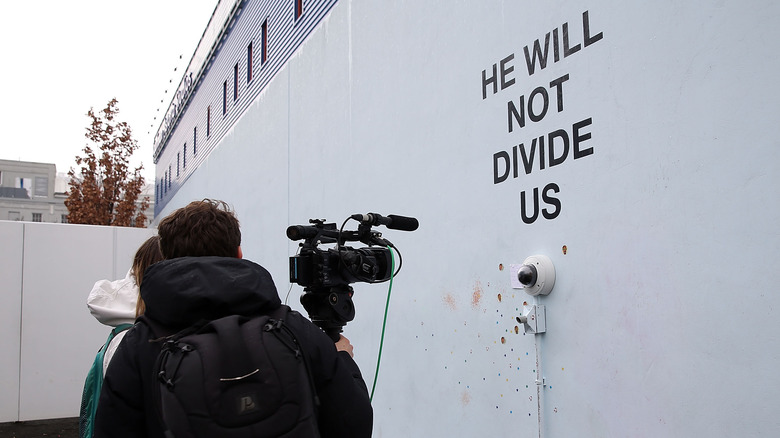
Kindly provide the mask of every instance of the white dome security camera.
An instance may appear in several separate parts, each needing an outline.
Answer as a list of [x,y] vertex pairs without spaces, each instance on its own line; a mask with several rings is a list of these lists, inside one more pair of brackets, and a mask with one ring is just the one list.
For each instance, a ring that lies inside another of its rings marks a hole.
[[551,291],[555,282],[555,269],[553,264],[549,257],[542,255],[535,255],[526,258],[522,265],[512,265],[511,273],[512,277],[511,280],[513,288],[522,288],[530,295],[534,296],[543,295],[548,295]]

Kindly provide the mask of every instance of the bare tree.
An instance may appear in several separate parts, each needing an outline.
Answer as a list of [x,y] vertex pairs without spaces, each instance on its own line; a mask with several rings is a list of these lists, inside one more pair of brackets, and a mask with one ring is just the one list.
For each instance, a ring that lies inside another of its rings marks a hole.
[[[108,106],[96,115],[91,107],[87,114],[91,121],[85,136],[90,142],[83,149],[84,156],[76,156],[76,164],[82,168],[78,175],[72,167],[68,173],[70,178],[68,195],[65,204],[68,209],[68,223],[83,224],[145,227],[146,217],[144,213],[149,206],[149,197],[144,197],[139,204],[140,194],[144,185],[144,179],[140,172],[143,168],[142,164],[131,172],[129,166],[129,159],[138,147],[137,141],[133,139],[130,126],[125,122],[118,121],[116,117],[119,112],[115,98],[108,102]],[[97,146],[98,150],[94,150],[90,143]]]

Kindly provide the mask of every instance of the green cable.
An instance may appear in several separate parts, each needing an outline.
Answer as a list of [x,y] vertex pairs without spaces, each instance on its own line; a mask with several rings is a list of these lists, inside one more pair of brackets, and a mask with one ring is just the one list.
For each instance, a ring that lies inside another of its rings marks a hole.
[[388,246],[391,254],[391,277],[390,279],[384,316],[382,330],[380,339],[380,343],[374,380],[370,396],[370,402],[372,402],[375,389],[378,378],[379,368],[381,360],[382,350],[384,338],[388,312],[390,297],[392,289],[393,278],[395,272],[394,261],[394,257],[392,249]]

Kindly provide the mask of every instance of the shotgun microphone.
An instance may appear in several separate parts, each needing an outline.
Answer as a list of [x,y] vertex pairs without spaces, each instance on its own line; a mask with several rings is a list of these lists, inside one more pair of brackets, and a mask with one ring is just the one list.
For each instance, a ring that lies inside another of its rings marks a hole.
[[417,218],[394,215],[388,215],[387,217],[374,213],[369,213],[367,214],[355,214],[351,216],[351,218],[366,224],[374,225],[384,225],[390,229],[405,231],[413,231],[417,229],[419,225]]

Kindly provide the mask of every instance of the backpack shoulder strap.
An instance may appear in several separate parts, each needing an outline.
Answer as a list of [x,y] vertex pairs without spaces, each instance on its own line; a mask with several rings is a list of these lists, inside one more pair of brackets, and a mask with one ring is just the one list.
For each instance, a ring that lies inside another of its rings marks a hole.
[[[107,349],[110,344],[118,334],[132,327],[134,324],[124,323],[126,324],[121,324],[113,328],[109,334],[105,343],[99,350],[96,358],[96,362],[100,362],[102,364],[105,353]],[[101,367],[100,377],[101,382],[103,376]]]
[[134,324],[121,324],[111,330],[105,342],[98,351],[85,380],[80,409],[79,422],[79,436],[83,438],[91,438],[93,433],[94,419],[101,390],[104,376],[103,373],[103,365],[105,353],[109,345],[116,335],[132,327]]
[[[285,320],[288,314],[294,312],[287,305],[282,305],[269,314],[269,321],[265,326],[264,330],[271,332],[299,356],[302,358],[305,370],[308,378],[314,409],[315,417],[317,417],[320,404],[310,365],[308,356],[304,350],[295,332]],[[280,337],[280,333],[284,333],[287,338],[292,341],[292,345],[290,345]]]
[[108,339],[105,344],[103,348],[104,351],[113,339],[120,333],[129,329],[134,325],[130,323],[123,323],[125,324],[120,324],[113,329],[109,335]]

